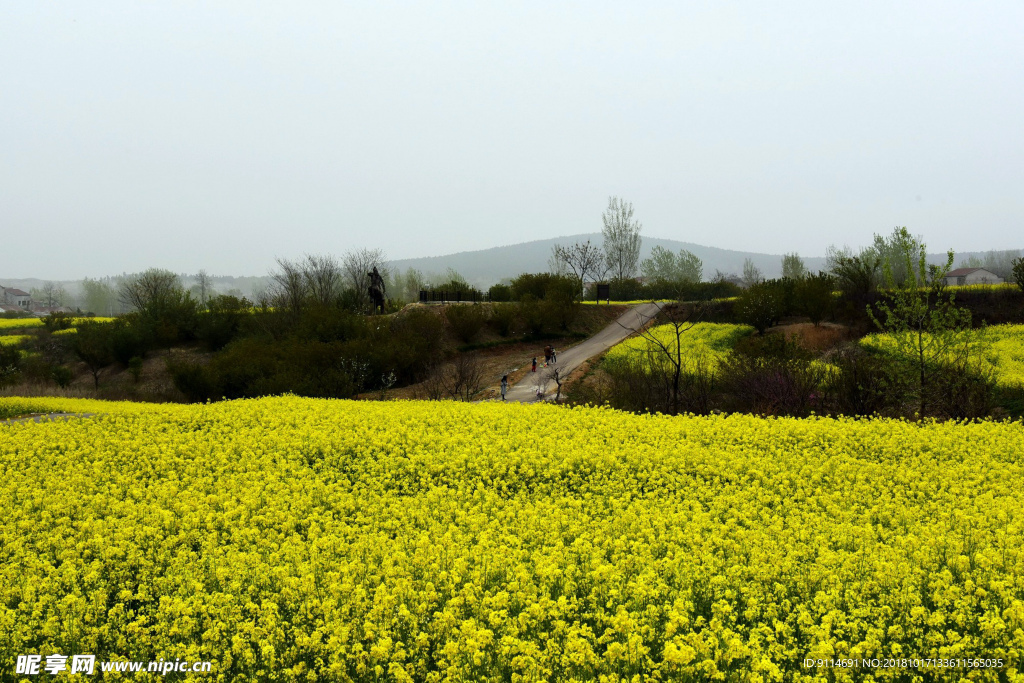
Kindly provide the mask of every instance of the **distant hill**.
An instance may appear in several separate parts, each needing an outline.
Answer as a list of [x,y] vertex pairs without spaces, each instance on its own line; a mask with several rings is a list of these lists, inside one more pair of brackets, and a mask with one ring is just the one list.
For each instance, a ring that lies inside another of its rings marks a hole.
[[[567,245],[588,240],[599,246],[604,242],[600,233],[589,233],[535,241],[474,251],[462,252],[447,255],[393,260],[388,263],[393,272],[414,268],[430,278],[443,277],[449,268],[454,269],[471,284],[484,289],[493,284],[526,272],[547,272],[553,244]],[[719,248],[681,241],[643,236],[641,260],[649,257],[653,247],[658,246],[677,252],[682,249],[690,250],[703,261],[704,279],[711,279],[718,269],[726,274],[741,275],[744,262],[748,257],[768,278],[781,276],[782,254],[768,254]],[[252,277],[213,276],[214,290],[219,293],[239,293],[250,297],[268,286],[269,276]],[[20,288],[26,291],[43,286],[44,280],[31,278],[5,278],[0,272],[0,286]],[[825,256],[801,256],[808,271],[815,272],[825,268]],[[961,264],[973,257],[984,260],[987,252],[961,252],[956,255],[956,264]],[[80,280],[59,282],[73,297],[81,291]],[[929,254],[929,263],[945,263],[945,254]],[[194,283],[193,275],[181,274],[183,283],[187,288]],[[123,275],[110,278],[110,284]]]
[[[544,272],[548,270],[548,261],[554,244],[568,245],[589,240],[599,246],[604,242],[600,233],[590,233],[536,241],[475,251],[457,253],[443,256],[402,259],[390,262],[391,268],[403,271],[411,267],[421,271],[426,275],[442,275],[451,267],[477,287],[485,288],[506,278],[511,278],[525,272]],[[697,255],[703,262],[704,279],[710,279],[718,269],[727,274],[741,275],[744,262],[748,257],[766,278],[780,277],[782,273],[782,254],[768,254],[719,248],[662,238],[642,237],[641,260],[648,258],[654,247],[659,246],[675,252],[685,249]],[[801,255],[808,270],[814,272],[825,268],[825,256],[811,257]],[[945,254],[931,254],[928,262],[945,263]],[[983,252],[969,252],[957,255],[957,262],[973,255],[983,257]]]

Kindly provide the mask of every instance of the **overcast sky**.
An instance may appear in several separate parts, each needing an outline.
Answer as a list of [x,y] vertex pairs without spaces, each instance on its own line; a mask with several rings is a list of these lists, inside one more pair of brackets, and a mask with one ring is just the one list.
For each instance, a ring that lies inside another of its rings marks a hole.
[[821,255],[830,243],[860,245],[900,224],[925,237],[931,251],[1024,248],[1024,40],[1024,2],[712,2],[526,3],[42,2],[11,0],[0,11],[0,276],[68,279],[160,267],[234,275],[265,274],[276,257],[380,246],[393,258],[442,254],[599,230],[609,195],[632,200],[644,234],[742,250]]

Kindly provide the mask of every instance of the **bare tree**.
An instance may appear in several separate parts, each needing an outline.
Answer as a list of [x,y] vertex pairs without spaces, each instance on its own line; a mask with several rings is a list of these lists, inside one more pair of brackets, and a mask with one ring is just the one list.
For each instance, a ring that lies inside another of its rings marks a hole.
[[556,403],[560,401],[562,387],[567,378],[567,373],[561,368],[556,367],[550,369],[545,375],[545,380],[554,382],[556,386],[556,394],[555,401]]
[[266,298],[273,307],[294,313],[300,312],[305,306],[308,295],[308,283],[303,274],[302,264],[281,258],[277,258],[278,271],[271,273],[271,280],[266,293]]
[[132,310],[143,311],[161,307],[181,293],[181,284],[178,275],[166,270],[154,268],[129,278],[122,282],[120,286],[119,297],[122,303]]
[[303,264],[303,275],[306,285],[306,290],[312,303],[321,306],[330,306],[335,304],[340,296],[344,279],[344,275],[341,266],[335,257],[327,255],[307,255]]
[[483,374],[481,366],[476,357],[463,353],[457,356],[452,362],[435,367],[423,383],[423,390],[427,397],[432,400],[450,399],[455,400],[470,401],[481,389],[483,381]]
[[363,248],[349,251],[343,256],[341,265],[346,285],[353,289],[361,308],[365,308],[370,301],[368,292],[369,282],[368,274],[376,267],[383,276],[387,276],[385,265],[386,261],[386,253],[380,249],[369,249]]
[[744,260],[743,268],[742,283],[745,288],[748,288],[761,282],[764,280],[761,270],[755,266],[753,262],[749,257]]
[[[683,356],[682,336],[698,323],[704,312],[703,307],[699,304],[684,304],[680,301],[669,303],[654,303],[658,310],[653,315],[647,316],[637,312],[637,325],[633,328],[627,328],[635,332],[645,341],[644,362],[647,371],[655,375],[662,374],[666,387],[669,412],[674,415],[680,413],[682,382],[688,359]],[[663,325],[658,326],[659,333],[651,324],[656,317],[664,321]]]
[[606,258],[603,250],[593,245],[588,240],[584,243],[576,243],[570,246],[554,245],[552,257],[555,261],[561,263],[570,270],[579,282],[579,291],[582,295],[587,273],[600,278],[606,273]]
[[201,305],[205,308],[212,291],[212,280],[208,273],[203,268],[195,275],[197,293]]
[[642,225],[633,219],[634,208],[631,203],[612,197],[609,201],[609,206],[602,216],[603,226],[602,232],[607,266],[612,277],[620,279],[634,277],[638,267],[641,242],[640,232]]
[[43,285],[40,291],[40,294],[43,302],[46,307],[52,307],[56,305],[55,303],[56,295],[57,285],[51,281],[47,281]]

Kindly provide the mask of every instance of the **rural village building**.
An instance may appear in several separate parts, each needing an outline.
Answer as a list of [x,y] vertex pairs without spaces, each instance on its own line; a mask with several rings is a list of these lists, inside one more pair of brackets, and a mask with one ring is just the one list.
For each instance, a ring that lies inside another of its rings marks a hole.
[[31,299],[30,295],[22,290],[14,288],[8,288],[0,286],[0,291],[2,291],[1,303],[11,306],[15,306],[20,308],[27,309],[31,303]]
[[945,278],[945,285],[965,285],[988,284],[998,284],[1003,283],[1004,279],[983,268],[959,268],[946,273]]

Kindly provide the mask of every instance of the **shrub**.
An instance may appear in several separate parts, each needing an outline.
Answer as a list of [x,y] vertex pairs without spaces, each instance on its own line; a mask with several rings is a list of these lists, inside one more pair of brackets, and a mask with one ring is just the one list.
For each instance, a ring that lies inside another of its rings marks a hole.
[[492,302],[508,302],[512,300],[512,292],[510,286],[503,284],[495,284],[488,289],[488,300]]
[[816,327],[824,319],[832,314],[834,305],[833,290],[835,286],[834,278],[820,271],[818,275],[808,275],[798,281],[794,293],[796,310],[809,318]]
[[833,368],[826,378],[825,386],[831,410],[839,414],[855,416],[881,415],[894,413],[899,414],[906,392],[899,375],[892,372],[891,364],[878,356],[866,352],[854,344],[833,351],[822,358]]
[[521,301],[520,306],[520,310],[521,318],[525,326],[528,333],[532,335],[541,335],[546,325],[546,317],[540,301],[531,294],[526,294]]
[[775,281],[768,281],[750,286],[740,297],[735,305],[735,315],[740,322],[751,325],[761,334],[776,323],[785,313],[785,294],[781,286]]
[[534,274],[524,273],[513,280],[510,288],[512,300],[521,301],[528,295],[540,300],[547,298],[552,291],[570,291],[575,298],[578,288],[578,282],[575,278],[547,273],[540,273]]
[[502,337],[508,337],[514,330],[518,315],[518,310],[516,304],[506,303],[498,303],[493,306],[491,320],[496,332]]
[[111,354],[118,363],[127,366],[133,357],[144,356],[151,349],[152,345],[151,337],[148,336],[146,327],[140,324],[137,316],[131,315],[119,318],[109,323],[89,323],[95,325],[104,325]]
[[42,322],[48,331],[53,332],[68,329],[72,327],[74,322],[74,316],[61,312],[52,312],[43,318]]
[[446,306],[444,311],[445,317],[451,329],[462,342],[469,343],[477,336],[487,321],[487,311],[484,306],[472,304],[455,304]]
[[140,356],[136,356],[131,358],[128,364],[128,371],[132,377],[135,384],[138,384],[140,380],[143,367],[143,360]]
[[825,369],[821,366],[802,361],[768,357],[756,357],[738,353],[732,355],[720,366],[723,389],[726,394],[726,404],[730,410],[763,415],[803,417],[821,408],[823,401],[821,389],[825,379]]
[[19,378],[21,361],[21,352],[16,346],[0,345],[0,387],[8,386],[17,382]]

